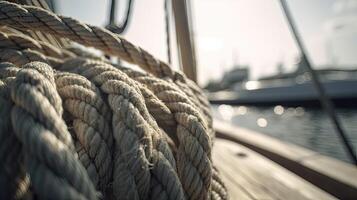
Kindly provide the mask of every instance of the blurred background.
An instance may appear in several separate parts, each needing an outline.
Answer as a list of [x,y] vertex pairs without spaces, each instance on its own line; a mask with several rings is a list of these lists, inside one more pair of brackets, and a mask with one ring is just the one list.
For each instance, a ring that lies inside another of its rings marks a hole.
[[[318,103],[318,96],[305,69],[306,62],[302,55],[291,32],[279,1],[273,0],[188,0],[189,19],[196,57],[197,69],[197,81],[201,87],[205,88],[209,96],[215,104],[212,108],[215,118],[240,126],[255,130],[273,137],[299,145],[346,162],[352,162],[345,150],[329,118]],[[326,90],[336,104],[336,112],[352,146],[357,149],[357,90],[357,68],[357,0],[287,0],[291,14],[306,50],[306,55],[321,79]],[[127,39],[147,50],[162,60],[168,61],[167,52],[169,48],[173,68],[179,69],[180,63],[177,47],[174,23],[166,23],[165,16],[172,22],[174,13],[169,9],[165,9],[165,0],[146,1],[142,0],[135,0],[127,28],[122,34]],[[74,17],[85,22],[101,26],[107,26],[111,0],[103,0],[99,5],[97,0],[61,0],[56,2],[57,13]],[[118,1],[116,5],[117,13],[116,20],[121,21],[125,16],[129,1]],[[172,40],[167,42],[168,35]]]
[[[278,0],[192,0],[190,6],[192,10],[193,33],[195,39],[198,68],[198,82],[203,86],[212,80],[219,80],[225,72],[239,65],[249,66],[250,72],[249,78],[253,80],[278,73],[281,69],[285,72],[294,71],[299,52],[291,35]],[[353,68],[357,65],[357,57],[355,53],[357,49],[357,2],[353,0],[288,0],[289,6],[305,43],[310,57],[317,68],[322,68],[327,65],[338,65]],[[124,33],[125,37],[148,50],[163,60],[167,60],[166,51],[165,11],[163,0],[150,1],[140,0],[135,0],[130,24]],[[69,15],[89,23],[104,26],[106,25],[110,5],[110,1],[104,0],[99,4],[94,0],[61,0],[56,3],[58,12],[64,15]],[[128,1],[119,1],[117,5],[119,21],[123,17]],[[177,57],[173,64],[173,66],[177,66]],[[173,51],[175,41],[171,43]],[[170,31],[175,31],[173,26]]]

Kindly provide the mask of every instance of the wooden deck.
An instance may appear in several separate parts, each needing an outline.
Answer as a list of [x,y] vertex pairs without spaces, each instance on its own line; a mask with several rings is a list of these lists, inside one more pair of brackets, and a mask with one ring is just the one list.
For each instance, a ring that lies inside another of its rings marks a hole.
[[297,200],[302,200],[306,199],[311,200],[321,200],[336,199],[335,197],[325,192],[291,172],[272,161],[246,147],[230,141],[222,139],[215,139],[213,158],[215,164],[218,168],[228,188],[231,199],[252,200],[265,200],[278,199],[284,200],[288,199]]

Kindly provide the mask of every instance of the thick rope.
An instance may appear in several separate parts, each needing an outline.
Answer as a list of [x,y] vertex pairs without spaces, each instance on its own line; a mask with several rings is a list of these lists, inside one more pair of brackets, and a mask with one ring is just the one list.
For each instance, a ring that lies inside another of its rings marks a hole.
[[[14,130],[18,138],[22,143],[25,150],[25,158],[27,167],[31,177],[31,181],[39,196],[43,198],[50,198],[54,196],[60,199],[96,199],[96,192],[84,169],[80,164],[78,160],[73,153],[74,147],[70,136],[64,123],[61,118],[62,112],[61,100],[55,89],[54,77],[52,69],[47,65],[39,63],[33,63],[24,66],[25,69],[21,70],[17,75],[12,86],[11,93],[12,100],[15,104],[11,114]],[[45,186],[48,190],[42,190]]]
[[0,134],[0,184],[1,188],[0,193],[0,199],[17,199],[24,198],[24,196],[28,190],[30,182],[28,177],[22,164],[23,162],[22,148],[21,144],[18,140],[13,132],[11,124],[11,109],[13,105],[10,99],[10,89],[9,84],[11,84],[19,69],[13,65],[9,63],[0,63]]
[[[101,189],[106,188],[111,178],[112,172],[112,154],[111,150],[113,145],[113,141],[111,128],[108,122],[112,119],[108,107],[104,102],[99,91],[90,81],[79,75],[67,73],[59,73],[56,77],[56,82],[57,90],[63,101],[64,109],[72,115],[72,123],[74,131],[79,142],[83,147],[91,161],[91,165],[87,169],[88,173],[93,183]],[[90,171],[94,168],[95,172]]]
[[[143,149],[144,151],[139,156],[142,167],[147,167],[151,160],[153,148],[158,149],[158,151],[162,153],[170,165],[163,165],[168,168],[166,173],[172,173],[171,168],[175,171],[175,162],[167,143],[163,138],[159,129],[146,107],[146,105],[143,101],[144,98],[138,85],[125,74],[113,67],[104,63],[100,64],[96,62],[91,63],[90,61],[79,59],[64,62],[62,70],[66,70],[81,74],[91,80],[96,84],[101,87],[102,91],[108,94],[108,100],[109,104],[113,110],[113,115],[114,137],[121,147],[118,151],[117,160],[118,165],[117,169],[120,169],[120,173],[116,177],[116,168],[114,171],[114,188],[117,180],[121,183],[123,169],[122,169],[121,162],[128,160],[131,153],[138,154],[137,150]],[[138,138],[138,146],[141,142],[142,148],[134,149],[129,145],[126,150],[122,148],[126,146],[121,143],[131,141],[136,138]],[[170,179],[170,181],[174,181],[173,184],[178,192],[181,193],[180,190],[178,178],[174,179]],[[133,177],[137,186],[142,180],[138,177]],[[129,165],[126,168],[137,170]],[[132,182],[126,187],[132,187]],[[138,174],[138,172],[132,172],[132,174]],[[149,188],[146,188],[145,192],[147,193]],[[130,118],[130,122],[126,120]],[[138,193],[140,196],[140,189]],[[115,195],[119,196],[120,194]]]
[[[145,78],[144,80],[141,81],[144,83],[146,79],[146,81],[147,86],[155,88],[159,89],[158,92],[159,93],[162,91],[158,88],[165,87],[163,88],[167,87],[171,89],[173,93],[177,93],[177,97],[173,96],[175,95],[170,94],[170,91],[164,91],[167,93],[162,93],[158,95],[159,99],[162,95],[164,97],[163,100],[169,102],[169,105],[172,104],[171,107],[176,113],[180,113],[182,111],[189,112],[193,112],[200,120],[202,124],[203,122],[204,124],[203,119],[199,113],[199,112],[195,111],[195,108],[191,107],[194,105],[188,98],[184,98],[183,103],[179,98],[177,104],[173,103],[169,100],[165,99],[165,97],[170,99],[172,97],[173,99],[177,98],[180,96],[185,96],[178,88],[163,81],[154,77],[150,76],[145,77],[143,73],[137,72],[136,71],[136,76],[140,75],[142,79]],[[187,188],[190,189],[198,187],[198,188],[202,187],[202,181],[197,185],[192,185],[191,183],[187,185]],[[107,64],[103,63],[102,64],[102,68],[115,70],[116,69],[112,67]],[[184,107],[180,106],[180,103],[192,105],[188,110]],[[203,175],[198,175],[195,179],[199,179],[200,176],[205,177],[207,177],[207,174],[203,173],[201,174]],[[78,66],[83,65],[85,64],[76,63],[71,65]],[[88,66],[88,68],[92,68],[94,70],[98,70],[92,66]],[[93,64],[99,64],[102,62],[98,62],[94,61]],[[156,85],[151,83],[151,81],[154,82],[158,82]],[[182,174],[182,177],[187,177],[186,174]],[[209,153],[209,147],[206,147],[206,149]],[[91,63],[83,59],[81,60],[89,63]],[[183,144],[185,144],[189,145],[189,143],[183,142]],[[181,170],[184,170],[184,163]],[[183,155],[185,155],[185,151],[182,151]],[[195,153],[191,153],[193,158]],[[210,181],[206,181],[208,186]],[[76,70],[80,70],[77,67]],[[188,141],[191,138],[187,138]],[[176,117],[178,116],[180,115],[176,115]]]
[[[13,182],[8,189],[12,191],[11,196],[19,197],[35,195],[41,198],[72,199],[94,199],[98,197],[109,199],[228,199],[227,191],[211,160],[212,141],[214,134],[208,102],[200,88],[182,74],[174,71],[166,64],[158,60],[148,53],[107,30],[81,23],[73,19],[56,15],[38,8],[5,2],[0,2],[0,25],[10,26],[7,30],[13,28],[23,30],[43,31],[59,38],[66,38],[87,46],[91,46],[101,50],[107,54],[118,56],[122,59],[138,65],[148,72],[141,72],[115,65],[103,57],[75,48],[61,49],[14,31],[0,32],[0,62],[12,62],[3,70],[0,66],[0,91],[11,91],[11,98],[6,103],[10,109],[0,108],[0,117],[11,111],[11,117],[0,123],[0,130],[13,130],[12,136],[24,153],[8,154],[1,152],[9,152],[11,141],[0,147],[1,160],[7,156],[11,160],[19,160],[18,165],[12,172],[21,179],[0,179]],[[4,138],[9,139],[12,135],[6,134]]]
[[214,167],[213,168],[212,186],[211,196],[211,200],[212,199],[220,200],[229,199],[229,196],[225,185],[223,181],[220,177],[218,170]]
[[204,197],[205,194],[209,194],[211,180],[211,176],[210,145],[210,140],[207,134],[205,133],[207,129],[206,125],[200,113],[195,109],[194,105],[183,92],[175,86],[164,81],[151,76],[148,76],[140,72],[130,73],[130,69],[125,71],[138,81],[143,83],[155,93],[157,97],[165,103],[174,115],[176,121],[178,125],[177,128],[177,134],[179,142],[178,160],[179,166],[178,165],[179,174],[187,195],[192,198]]
[[39,61],[45,63],[52,64],[50,65],[54,67],[59,66],[60,62],[57,58],[47,57],[40,53],[34,50],[29,49],[23,50],[4,49],[0,49],[0,62],[10,62],[18,66],[21,66],[32,61]]
[[68,51],[64,51],[57,48],[46,43],[42,42],[38,42],[35,40],[25,35],[13,34],[7,34],[0,32],[0,48],[9,48],[18,50],[21,49],[30,49],[35,50],[49,56],[50,56],[57,58],[72,57],[75,55]]

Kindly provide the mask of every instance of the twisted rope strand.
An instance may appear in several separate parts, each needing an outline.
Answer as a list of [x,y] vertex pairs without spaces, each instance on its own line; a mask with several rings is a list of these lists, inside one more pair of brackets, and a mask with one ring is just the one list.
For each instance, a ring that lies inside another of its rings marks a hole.
[[[51,198],[52,195],[60,199],[96,199],[96,195],[95,190],[86,173],[73,152],[74,148],[72,141],[65,125],[61,118],[62,112],[61,100],[55,90],[54,78],[52,69],[47,65],[40,63],[31,63],[22,67],[26,69],[21,70],[17,75],[11,90],[11,96],[15,106],[13,107],[11,117],[14,130],[18,138],[22,143],[25,150],[25,159],[36,194],[44,198]],[[45,186],[48,190],[42,190]]]
[[54,67],[58,66],[60,62],[57,58],[47,57],[40,53],[34,50],[28,49],[24,50],[4,49],[0,49],[0,62],[10,62],[14,64],[19,67],[33,61],[39,61],[45,63],[51,64]]
[[[108,103],[113,113],[113,119],[112,121],[114,138],[116,142],[114,161],[115,168],[114,169],[113,188],[115,197],[119,199],[122,198],[142,199],[146,197],[149,191],[150,179],[149,162],[152,152],[152,148],[151,129],[149,129],[146,121],[140,116],[139,111],[134,105],[144,105],[137,90],[128,86],[125,82],[115,79],[115,73],[111,74],[109,70],[105,68],[88,68],[77,62],[70,63],[68,62],[63,64],[64,68],[60,69],[67,71],[75,70],[75,72],[84,76],[96,84],[103,92],[107,94]],[[78,65],[83,66],[78,68]],[[128,197],[128,190],[130,192]]]
[[[178,167],[180,177],[186,192],[189,197],[194,199],[200,197],[207,198],[208,192],[210,190],[211,174],[210,147],[211,143],[209,138],[206,133],[207,128],[201,114],[195,109],[194,105],[183,92],[173,85],[154,77],[145,75],[139,72],[131,73],[130,70],[126,70],[134,79],[144,84],[154,92],[158,98],[164,102],[174,115],[178,125],[177,128],[177,133],[179,142],[178,161],[179,165]],[[188,127],[189,123],[193,125],[192,127]],[[201,161],[198,163],[193,161],[195,160]],[[190,159],[185,158],[190,156]]]
[[1,32],[0,33],[0,48],[9,48],[18,50],[25,49],[30,49],[35,50],[44,54],[50,56],[57,58],[69,57],[73,57],[74,54],[71,53],[67,51],[61,50],[49,44],[43,42],[39,42],[25,35],[13,34],[8,34]]
[[211,199],[215,199],[220,200],[229,199],[229,196],[225,185],[219,174],[218,169],[215,167],[213,167],[212,187],[211,198]]
[[28,190],[30,183],[29,178],[27,175],[23,166],[23,156],[21,151],[22,149],[21,144],[18,140],[13,132],[11,125],[11,109],[13,105],[10,99],[10,86],[11,82],[16,75],[19,69],[10,63],[0,63],[0,134],[0,183],[1,187],[0,194],[0,199],[18,199],[23,198]]
[[58,73],[56,76],[56,80],[57,90],[64,102],[64,107],[73,117],[73,125],[76,136],[88,155],[96,170],[94,177],[89,173],[92,180],[98,180],[98,183],[94,182],[101,189],[105,188],[109,182],[112,172],[112,154],[111,150],[113,143],[111,129],[107,121],[111,120],[109,109],[101,98],[99,91],[90,81],[79,75],[67,73]]

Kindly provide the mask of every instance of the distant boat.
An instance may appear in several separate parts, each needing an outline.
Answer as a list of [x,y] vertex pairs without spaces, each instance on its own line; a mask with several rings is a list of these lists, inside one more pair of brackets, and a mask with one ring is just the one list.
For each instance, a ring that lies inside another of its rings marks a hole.
[[[300,62],[296,71],[292,73],[285,73],[263,78],[257,81],[253,81],[239,82],[230,86],[231,90],[227,90],[209,93],[209,97],[212,104],[236,104],[259,105],[292,105],[290,106],[309,105],[314,106],[319,105],[319,97],[310,79],[309,75],[305,70],[304,63]],[[357,69],[348,70],[334,69],[330,67],[328,69],[320,70],[316,70],[326,91],[327,95],[331,98],[334,103],[339,106],[357,106]]]
[[210,81],[205,87],[205,89],[210,91],[213,92],[224,90],[231,88],[231,86],[241,82],[248,81],[249,77],[249,66],[243,65],[235,65],[231,70],[224,73],[222,78],[218,81]]

